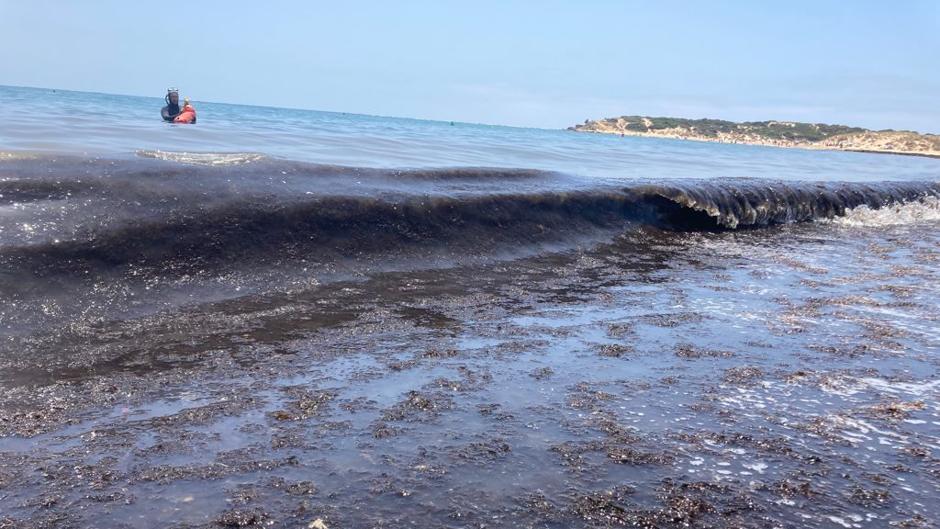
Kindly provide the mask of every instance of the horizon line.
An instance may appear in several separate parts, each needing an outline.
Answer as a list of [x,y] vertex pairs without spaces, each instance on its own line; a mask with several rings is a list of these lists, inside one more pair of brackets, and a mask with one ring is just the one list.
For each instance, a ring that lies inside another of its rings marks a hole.
[[[568,131],[587,122],[595,122],[633,116],[637,117],[694,120],[717,120],[736,124],[770,122],[793,123],[799,123],[815,125],[842,126],[857,128],[873,132],[910,132],[921,135],[940,135],[940,133],[922,132],[918,130],[903,128],[898,129],[892,128],[875,129],[861,126],[838,123],[829,123],[818,121],[799,121],[787,119],[771,119],[740,121],[731,120],[719,117],[703,117],[655,116],[643,114],[622,114],[614,116],[588,118],[578,123],[559,128],[538,127],[467,121],[379,114],[334,110],[328,110],[305,107],[283,106],[278,106],[266,104],[255,104],[203,99],[204,103],[259,108],[302,111],[344,115],[351,115],[374,118],[422,121],[436,123],[455,124],[529,130]],[[146,98],[160,99],[156,96],[90,90],[37,86],[0,84],[0,87],[17,88],[23,89],[60,91],[111,96]]]

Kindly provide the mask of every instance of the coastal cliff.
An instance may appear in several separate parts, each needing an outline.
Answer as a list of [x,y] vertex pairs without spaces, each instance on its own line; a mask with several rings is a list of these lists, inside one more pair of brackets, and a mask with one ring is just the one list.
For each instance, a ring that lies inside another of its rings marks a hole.
[[740,123],[711,119],[692,119],[634,116],[622,116],[598,120],[589,120],[568,129],[572,131],[669,138],[726,143],[750,144],[792,148],[822,149],[914,155],[940,158],[940,135],[922,134],[916,132],[887,130],[876,131],[850,126],[778,121],[744,122]]

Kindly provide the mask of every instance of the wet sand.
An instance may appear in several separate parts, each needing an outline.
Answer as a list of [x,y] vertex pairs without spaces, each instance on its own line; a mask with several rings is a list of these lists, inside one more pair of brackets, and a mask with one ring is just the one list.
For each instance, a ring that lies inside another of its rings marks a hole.
[[7,340],[0,358],[0,527],[316,527],[343,528],[376,527],[935,527],[940,513],[940,379],[937,375],[940,340],[940,233],[935,222],[881,227],[807,223],[753,231],[684,234],[642,230],[606,244],[543,256],[440,270],[378,273],[271,294],[257,294],[129,319],[76,325],[47,335]]

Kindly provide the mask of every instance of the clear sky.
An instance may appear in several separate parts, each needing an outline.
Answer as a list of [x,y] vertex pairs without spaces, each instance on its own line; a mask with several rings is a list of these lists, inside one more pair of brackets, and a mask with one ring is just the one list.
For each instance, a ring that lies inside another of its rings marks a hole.
[[940,134],[940,0],[872,1],[703,2],[555,1],[292,1],[248,2],[235,0],[144,2],[125,0],[0,0],[0,84],[160,96],[172,84],[194,99],[386,115],[542,127],[563,127],[591,118],[636,114],[752,120],[773,119],[831,122],[879,128],[907,128]]

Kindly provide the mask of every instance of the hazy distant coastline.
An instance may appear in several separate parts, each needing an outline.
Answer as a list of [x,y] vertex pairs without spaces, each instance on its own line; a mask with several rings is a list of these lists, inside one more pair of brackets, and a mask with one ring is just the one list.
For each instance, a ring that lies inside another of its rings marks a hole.
[[940,135],[918,133],[911,131],[882,130],[878,131],[849,126],[780,121],[745,122],[739,123],[723,120],[633,116],[620,117],[586,121],[567,129],[573,131],[680,139],[724,143],[750,144],[791,148],[801,148],[912,155],[940,158]]

